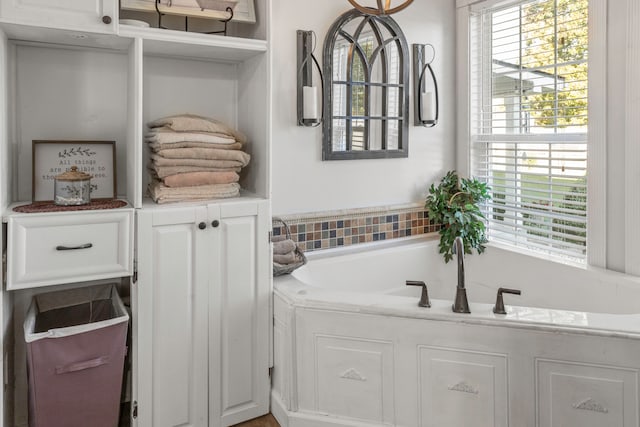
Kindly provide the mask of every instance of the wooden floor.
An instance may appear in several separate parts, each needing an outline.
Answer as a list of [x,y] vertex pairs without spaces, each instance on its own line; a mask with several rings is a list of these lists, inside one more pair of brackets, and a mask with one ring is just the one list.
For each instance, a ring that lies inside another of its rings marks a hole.
[[271,414],[269,414],[262,417],[257,418],[234,426],[232,427],[280,427],[279,423],[275,419]]

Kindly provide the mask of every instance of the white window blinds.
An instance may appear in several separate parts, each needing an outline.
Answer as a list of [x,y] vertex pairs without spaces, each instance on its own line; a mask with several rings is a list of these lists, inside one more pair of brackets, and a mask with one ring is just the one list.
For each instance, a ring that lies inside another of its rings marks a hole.
[[588,0],[530,0],[472,11],[470,24],[471,152],[472,175],[486,181],[492,189],[492,200],[485,205],[489,239],[582,262],[586,259],[587,226],[586,213],[587,131],[587,65],[588,43],[587,24]]

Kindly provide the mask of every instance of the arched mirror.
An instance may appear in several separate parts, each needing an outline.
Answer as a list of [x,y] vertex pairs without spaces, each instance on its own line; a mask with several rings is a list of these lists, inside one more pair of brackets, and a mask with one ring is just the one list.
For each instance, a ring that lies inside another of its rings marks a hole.
[[408,65],[409,57],[406,40],[399,26],[391,17],[364,14],[355,9],[342,15],[331,27],[325,40],[323,56],[324,70],[324,91],[323,160],[358,159],[408,157],[408,114],[409,94],[408,90],[409,69]]

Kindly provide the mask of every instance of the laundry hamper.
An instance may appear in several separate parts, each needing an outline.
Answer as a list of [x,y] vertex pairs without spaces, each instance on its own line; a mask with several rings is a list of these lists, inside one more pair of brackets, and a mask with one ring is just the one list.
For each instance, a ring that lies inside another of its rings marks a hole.
[[24,330],[27,352],[29,392],[29,427],[114,427],[118,425],[119,409],[129,316],[119,296],[115,285],[111,284],[40,294],[33,298],[24,323]]

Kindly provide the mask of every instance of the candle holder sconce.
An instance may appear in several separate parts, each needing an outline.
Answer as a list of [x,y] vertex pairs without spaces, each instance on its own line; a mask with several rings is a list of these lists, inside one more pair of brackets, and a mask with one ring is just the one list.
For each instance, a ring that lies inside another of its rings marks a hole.
[[[414,93],[414,126],[434,127],[437,124],[439,115],[439,98],[437,81],[431,65],[435,57],[435,48],[430,44],[413,44],[413,71]],[[433,53],[429,61],[426,61],[425,54],[428,46]],[[426,80],[430,75],[430,79]]]
[[[324,110],[323,106],[324,100],[322,97],[323,90],[323,80],[321,67],[313,53],[315,46],[315,35],[313,31],[297,30],[297,122],[298,126],[316,127],[322,123],[323,118],[320,112]],[[313,84],[313,66],[316,65],[320,78],[320,89]],[[318,98],[321,98],[321,106],[318,105]]]

